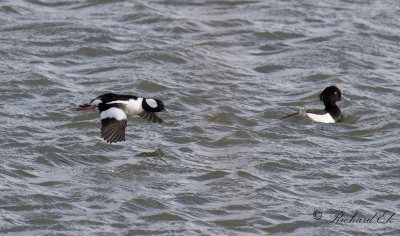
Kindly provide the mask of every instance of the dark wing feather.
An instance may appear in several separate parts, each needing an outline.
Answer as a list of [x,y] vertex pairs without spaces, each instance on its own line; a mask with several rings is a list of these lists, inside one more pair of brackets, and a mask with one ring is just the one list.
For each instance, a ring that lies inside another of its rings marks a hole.
[[104,140],[110,143],[122,141],[125,141],[125,130],[127,126],[127,121],[126,119],[120,120],[118,120],[114,118],[106,118],[101,120],[102,124],[101,131],[102,136]]
[[162,123],[163,121],[162,119],[158,117],[155,113],[146,111],[144,111],[138,114],[141,118],[145,119],[154,123]]

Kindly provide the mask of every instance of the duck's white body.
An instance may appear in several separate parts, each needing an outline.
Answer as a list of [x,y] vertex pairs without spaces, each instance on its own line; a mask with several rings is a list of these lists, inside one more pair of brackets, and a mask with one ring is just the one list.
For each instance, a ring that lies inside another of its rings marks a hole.
[[326,123],[335,123],[335,121],[329,113],[323,114],[323,115],[311,113],[306,113],[306,116],[311,119],[311,120],[315,122]]

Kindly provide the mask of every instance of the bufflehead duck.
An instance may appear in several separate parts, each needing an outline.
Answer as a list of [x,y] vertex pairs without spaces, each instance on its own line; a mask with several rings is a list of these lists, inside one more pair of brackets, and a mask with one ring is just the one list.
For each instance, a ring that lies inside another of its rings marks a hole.
[[76,111],[92,109],[96,107],[100,112],[100,116],[102,124],[101,129],[101,134],[105,141],[109,143],[125,141],[125,131],[127,124],[127,115],[138,115],[143,118],[154,123],[161,123],[164,121],[154,113],[157,112],[166,111],[164,104],[161,100],[144,98],[128,95],[121,95],[112,93],[108,93],[97,97],[90,102],[90,104],[84,104],[79,106]]
[[340,89],[335,86],[330,86],[325,88],[319,96],[321,101],[323,101],[325,108],[324,110],[318,109],[309,109],[305,110],[303,109],[299,112],[280,118],[283,119],[299,114],[307,117],[316,122],[327,123],[334,123],[340,121],[342,117],[341,109],[336,105],[336,102],[341,100],[342,95]]

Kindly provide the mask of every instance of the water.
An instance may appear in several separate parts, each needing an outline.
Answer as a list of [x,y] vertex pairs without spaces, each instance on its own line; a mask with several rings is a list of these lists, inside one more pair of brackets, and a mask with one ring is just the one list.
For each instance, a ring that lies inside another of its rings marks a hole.
[[[0,80],[1,158],[0,231],[12,235],[264,235],[274,233],[300,235],[400,234],[400,204],[399,123],[400,29],[399,16],[400,2],[396,0],[372,1],[230,1],[226,0],[190,1],[88,0],[84,1],[22,0],[0,1]],[[126,142],[109,145],[101,140],[99,116],[96,112],[77,112],[72,109],[108,91],[163,99],[169,112],[159,115],[167,122],[161,125],[148,123],[136,116],[128,120]],[[302,107],[321,108],[318,96],[324,87],[335,84],[352,100],[339,102],[345,117],[343,122],[330,125],[313,123],[301,117],[279,120],[280,116],[297,111]],[[343,211],[346,218],[371,218],[377,213],[372,222],[360,223],[334,220]],[[395,214],[387,223],[383,223],[385,210]]]

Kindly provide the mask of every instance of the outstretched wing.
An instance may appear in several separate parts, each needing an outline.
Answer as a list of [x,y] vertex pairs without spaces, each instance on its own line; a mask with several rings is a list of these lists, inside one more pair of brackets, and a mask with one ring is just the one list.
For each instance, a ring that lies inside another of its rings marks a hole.
[[141,118],[145,119],[154,123],[162,123],[163,121],[162,119],[157,116],[154,112],[144,111],[138,114]]
[[125,112],[121,109],[117,107],[112,107],[108,109],[101,112],[100,114],[102,125],[101,130],[101,134],[105,141],[106,141],[110,143],[122,141],[125,141],[125,130],[127,126],[127,118]]

